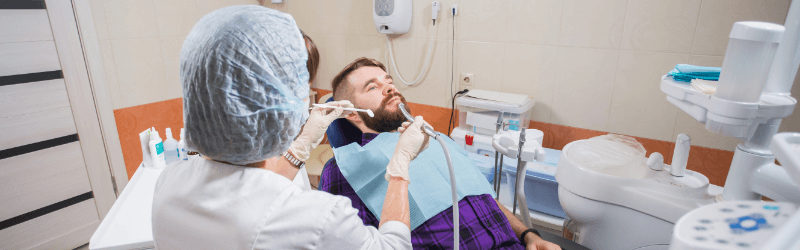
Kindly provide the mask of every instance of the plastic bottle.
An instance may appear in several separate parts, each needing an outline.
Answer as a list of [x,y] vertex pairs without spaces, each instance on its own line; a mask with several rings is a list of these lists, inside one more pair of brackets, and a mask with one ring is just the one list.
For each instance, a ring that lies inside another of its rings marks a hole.
[[163,143],[157,131],[154,128],[150,133],[150,139],[149,146],[152,162],[153,160],[153,166],[157,168],[166,167],[166,159],[165,159]]
[[178,149],[180,159],[185,160],[183,161],[188,161],[188,156],[185,147],[185,129],[183,128],[181,128],[180,133],[180,139],[178,142],[177,147],[177,151]]
[[175,140],[172,133],[171,128],[166,128],[166,136],[164,142],[164,147],[166,162],[166,164],[170,164],[172,162],[180,160],[179,152],[177,148],[178,141]]

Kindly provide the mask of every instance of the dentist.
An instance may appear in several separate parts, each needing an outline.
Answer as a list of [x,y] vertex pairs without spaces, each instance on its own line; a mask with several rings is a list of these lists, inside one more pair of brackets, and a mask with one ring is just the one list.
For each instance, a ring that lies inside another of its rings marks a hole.
[[[200,19],[187,37],[182,48],[180,78],[183,86],[183,110],[187,147],[203,156],[167,166],[158,179],[153,199],[152,219],[154,242],[157,249],[411,249],[409,225],[408,165],[428,142],[420,127],[425,122],[419,116],[413,124],[405,123],[399,130],[402,134],[387,170],[389,182],[379,227],[365,226],[348,198],[319,191],[305,191],[291,182],[313,148],[319,144],[328,125],[342,114],[342,108],[308,110],[309,76],[306,63],[308,57],[301,33],[290,15],[259,6],[230,6],[213,12]],[[348,101],[334,104],[341,107],[352,106]]]

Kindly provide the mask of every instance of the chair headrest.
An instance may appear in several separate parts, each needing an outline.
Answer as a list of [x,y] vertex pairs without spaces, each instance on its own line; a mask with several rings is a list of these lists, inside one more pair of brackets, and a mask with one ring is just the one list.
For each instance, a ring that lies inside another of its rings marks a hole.
[[[361,142],[362,136],[363,133],[356,127],[351,123],[344,118],[340,118],[333,121],[328,128],[326,132],[331,147],[336,148],[347,145],[354,142],[359,143]],[[325,101],[326,102],[334,101],[332,97]]]

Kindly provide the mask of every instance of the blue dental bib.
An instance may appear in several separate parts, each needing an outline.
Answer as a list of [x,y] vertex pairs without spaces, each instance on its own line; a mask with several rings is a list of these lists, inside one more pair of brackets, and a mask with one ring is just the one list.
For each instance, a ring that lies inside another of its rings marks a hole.
[[[386,168],[392,156],[399,137],[400,133],[382,133],[363,147],[357,143],[353,143],[333,149],[337,163],[342,174],[371,212],[380,220],[383,204],[389,183],[385,179]],[[435,215],[452,206],[452,197],[447,163],[442,149],[438,142],[431,140],[427,149],[420,153],[416,159],[411,162],[409,169],[409,174],[411,181],[409,185],[409,197],[411,228],[413,230]],[[457,190],[459,201],[466,196],[489,194],[496,197],[491,185],[476,166],[474,161],[468,157],[466,151],[447,136],[442,135],[450,152],[456,178]]]

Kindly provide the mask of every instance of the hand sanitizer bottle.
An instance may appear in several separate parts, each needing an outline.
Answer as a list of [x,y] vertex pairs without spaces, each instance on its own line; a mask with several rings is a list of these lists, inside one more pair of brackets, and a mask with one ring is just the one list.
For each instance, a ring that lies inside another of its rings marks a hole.
[[188,161],[188,156],[185,147],[185,129],[183,128],[181,128],[180,133],[180,139],[178,142],[177,147],[177,151],[178,149],[180,159],[185,160],[183,161]]
[[149,146],[152,162],[153,160],[153,166],[157,168],[162,168],[166,166],[165,158],[164,153],[163,143],[157,131],[153,129],[150,133],[150,139]]
[[169,164],[180,159],[178,149],[177,151],[177,146],[178,142],[173,138],[173,134],[172,133],[171,128],[166,128],[166,135],[164,143],[163,141],[166,161],[166,164]]

